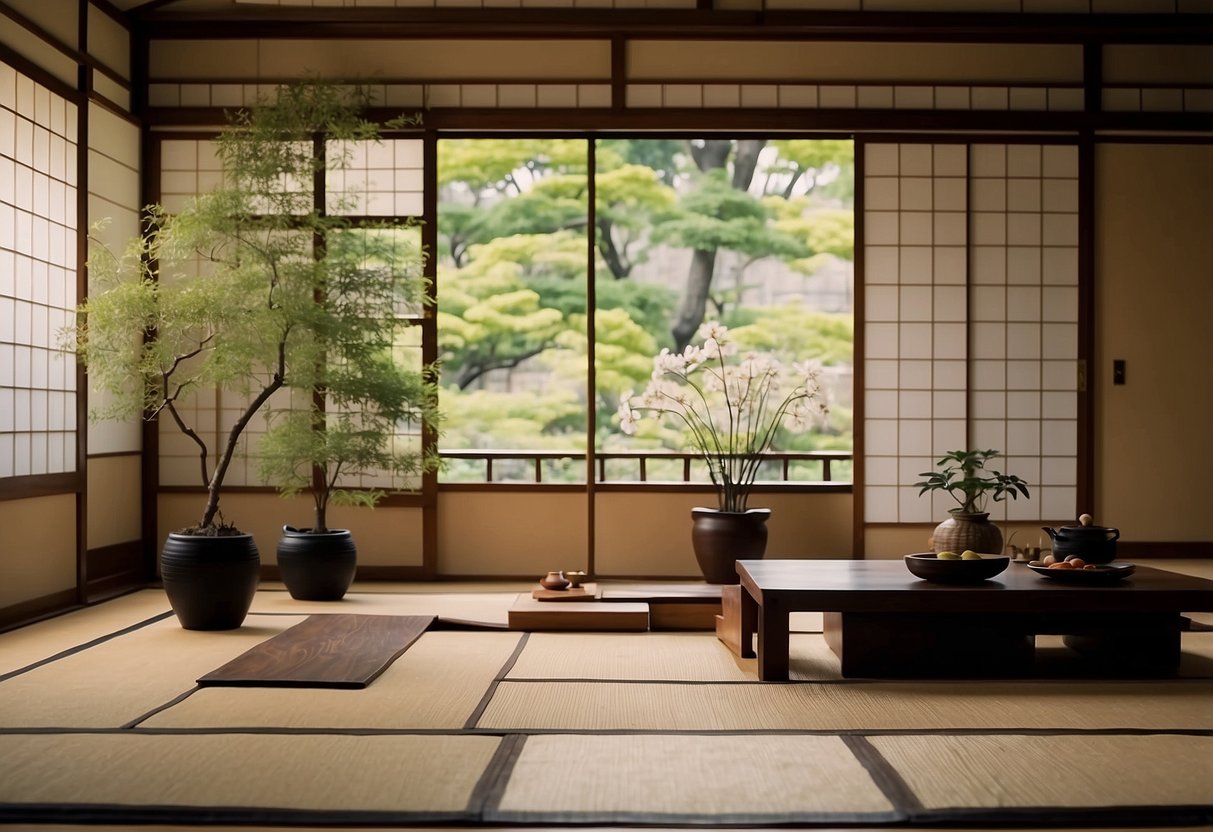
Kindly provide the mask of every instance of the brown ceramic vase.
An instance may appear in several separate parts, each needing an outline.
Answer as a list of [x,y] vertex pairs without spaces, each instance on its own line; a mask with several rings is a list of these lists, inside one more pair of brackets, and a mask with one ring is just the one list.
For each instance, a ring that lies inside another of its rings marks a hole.
[[743,512],[727,512],[709,508],[697,507],[692,509],[692,543],[698,564],[706,581],[715,584],[736,584],[740,581],[736,569],[736,560],[760,560],[765,554],[768,532],[766,524],[771,512],[765,508],[753,509]]

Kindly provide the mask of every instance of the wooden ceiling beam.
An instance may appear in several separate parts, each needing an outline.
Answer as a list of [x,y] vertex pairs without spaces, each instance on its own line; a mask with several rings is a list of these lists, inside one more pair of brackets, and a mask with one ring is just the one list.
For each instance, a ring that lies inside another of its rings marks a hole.
[[1121,15],[838,12],[772,11],[545,9],[469,9],[251,7],[238,13],[173,12],[166,9],[132,15],[144,25],[147,36],[160,39],[189,38],[258,39],[513,38],[607,38],[621,36],[631,39],[832,40],[1026,43],[1164,43],[1213,44],[1213,14]]

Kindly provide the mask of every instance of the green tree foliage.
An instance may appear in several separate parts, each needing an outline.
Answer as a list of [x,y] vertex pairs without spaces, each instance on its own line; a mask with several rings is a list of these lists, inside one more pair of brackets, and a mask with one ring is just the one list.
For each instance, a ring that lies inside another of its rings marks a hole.
[[558,277],[575,267],[576,252],[580,251],[584,263],[584,244],[566,232],[555,235],[516,235],[473,247],[469,264],[465,268],[440,270],[439,284],[442,288],[438,314],[438,325],[444,385],[465,389],[490,370],[512,368],[554,346],[556,335],[563,329],[561,310],[543,305],[541,295],[527,284],[528,277]]
[[787,200],[798,194],[810,194],[817,191],[823,179],[827,180],[826,188],[838,182],[831,192],[831,196],[849,201],[854,192],[853,165],[853,146],[851,140],[774,140],[769,144],[778,154],[775,162],[766,168],[763,194],[777,194]]
[[451,407],[449,416],[444,424],[444,438],[447,446],[454,448],[550,448],[554,449],[585,448],[584,406],[572,391],[532,392],[524,396],[495,391],[473,390],[458,393],[458,407]]
[[544,219],[543,224],[533,227],[521,227],[520,223],[513,223],[513,230],[505,230],[512,221],[508,211],[494,211],[494,206],[513,203],[513,198],[530,194],[535,185],[551,174],[581,174],[575,178],[584,192],[586,164],[584,140],[491,139],[461,140],[454,139],[441,142],[438,163],[438,186],[457,197],[444,203],[440,232],[446,249],[457,265],[464,264],[468,246],[486,242],[505,233],[527,233],[555,230],[579,215],[584,225],[585,209],[573,217],[561,212],[561,204],[551,205],[548,193],[522,210],[528,215]]
[[[749,271],[759,260],[776,261],[807,278],[853,258],[853,161],[850,141],[721,139],[697,141],[608,139],[596,141],[595,217],[596,371],[600,437],[615,430],[609,419],[623,385],[642,385],[657,348],[685,344],[710,312],[734,324],[772,330],[754,345],[780,350],[784,360],[808,356],[849,365],[851,353],[849,322],[790,306],[771,308],[753,306]],[[450,253],[441,270],[439,325],[445,386],[470,392],[491,370],[542,366],[553,380],[579,390],[584,384],[586,292],[585,201],[590,189],[583,170],[587,151],[583,141],[503,140],[444,142],[439,147],[444,196],[439,231]],[[681,277],[654,271],[651,258],[660,249],[665,262],[681,262],[673,252],[690,250],[691,262]],[[533,435],[551,436],[551,420]],[[668,437],[641,437],[641,441],[675,441]]]
[[848,315],[824,313],[809,308],[798,301],[779,306],[759,308],[753,311],[751,324],[732,328],[731,334],[742,351],[774,352],[786,361],[816,360],[827,366],[850,363],[853,352],[853,318]]
[[[94,249],[88,266],[100,290],[80,308],[76,347],[94,385],[114,396],[109,415],[170,418],[198,449],[200,478],[209,495],[194,534],[212,534],[231,529],[218,514],[223,483],[246,428],[280,390],[302,389],[306,425],[316,427],[312,388],[332,386],[335,398],[373,412],[379,403],[366,398],[379,383],[392,389],[394,417],[405,398],[422,410],[432,401],[423,382],[388,360],[386,335],[395,328],[394,305],[409,288],[416,293],[417,256],[396,256],[387,241],[362,235],[356,244],[345,235],[349,221],[315,210],[311,187],[314,176],[343,161],[317,153],[319,135],[337,142],[374,140],[378,129],[359,115],[369,102],[364,91],[348,92],[332,85],[309,83],[280,87],[276,102],[237,112],[215,144],[225,173],[223,185],[171,215],[155,205],[148,210],[147,233],[133,240],[121,256]],[[210,449],[183,406],[195,392],[218,387],[237,393],[241,410],[217,447]],[[316,459],[308,453],[302,464],[307,469]]]
[[639,165],[627,164],[598,174],[596,182],[596,205],[597,247],[613,278],[621,280],[629,276],[636,265],[646,262],[653,242],[652,229],[676,216],[677,196],[672,188],[662,183],[656,170]]

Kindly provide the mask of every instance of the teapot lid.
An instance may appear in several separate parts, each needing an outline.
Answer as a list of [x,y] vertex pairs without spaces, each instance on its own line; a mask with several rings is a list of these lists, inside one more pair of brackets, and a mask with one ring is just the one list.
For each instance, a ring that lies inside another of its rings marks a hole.
[[1082,535],[1083,534],[1102,535],[1109,531],[1115,531],[1110,527],[1093,524],[1093,516],[1084,512],[1079,518],[1079,525],[1068,525],[1061,527],[1061,531],[1066,533]]

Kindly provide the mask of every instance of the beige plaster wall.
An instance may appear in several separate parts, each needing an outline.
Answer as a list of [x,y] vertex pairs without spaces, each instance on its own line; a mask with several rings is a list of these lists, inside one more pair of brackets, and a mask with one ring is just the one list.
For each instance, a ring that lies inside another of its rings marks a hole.
[[87,470],[87,548],[92,549],[141,539],[141,455],[137,454],[89,459]]
[[257,41],[172,40],[150,42],[150,79],[277,79],[299,76],[444,79],[517,78],[602,79],[610,76],[610,45],[608,41],[459,40],[409,41],[387,40],[330,41],[310,40],[261,40]]
[[0,537],[0,609],[74,588],[76,584],[76,499],[74,493],[0,502],[0,529],[5,530]]
[[[74,88],[77,82],[77,64],[74,60],[4,15],[0,15],[0,43],[10,48],[18,54],[44,69],[60,81]],[[42,4],[43,9],[55,9],[59,4]]]
[[520,493],[447,491],[438,493],[438,572],[442,575],[541,575],[548,571],[586,568],[588,532],[585,495],[581,493],[541,492]]
[[1103,78],[1106,83],[1189,83],[1204,84],[1213,83],[1213,46],[1203,45],[1171,45],[1108,45],[1103,50]]
[[[714,498],[708,494],[651,493],[642,494],[601,493],[596,496],[596,572],[601,575],[700,576],[690,541],[691,522],[690,511],[695,506],[714,506]],[[750,507],[768,507],[773,511],[768,526],[767,556],[774,558],[849,558],[852,550],[851,514],[852,498],[849,494],[786,494],[758,494],[751,496]]]
[[128,31],[110,16],[90,3],[88,7],[88,52],[100,59],[108,68],[113,70],[123,77],[129,79],[131,74],[130,59],[130,37]]
[[[329,508],[328,525],[332,528],[348,528],[353,534],[360,564],[370,566],[419,566],[423,563],[421,512],[420,508],[380,506],[373,509],[342,507]],[[224,520],[235,523],[242,531],[253,535],[263,564],[276,564],[276,545],[283,526],[308,527],[313,523],[312,503],[308,497],[283,498],[273,493],[231,493],[223,495],[221,502]],[[197,523],[205,506],[205,494],[160,494],[158,505],[158,548],[168,533]]]
[[47,32],[64,45],[70,48],[76,47],[79,27],[78,3],[73,0],[13,0],[3,0],[6,4],[18,13]]
[[[1213,541],[1213,500],[1206,482],[1213,455],[1213,271],[1213,146],[1108,144],[1099,146],[1096,156],[1096,359],[1089,373],[1096,387],[1096,516],[1101,523],[1120,527],[1123,539],[1154,541]],[[1126,360],[1126,385],[1114,386],[1111,382],[1113,359]]]
[[949,80],[961,82],[1076,82],[1081,80],[1082,50],[1076,45],[1031,45],[820,42],[816,43],[723,41],[709,42],[642,40],[628,43],[628,79],[702,79],[705,75],[705,55],[711,63],[711,78],[831,81],[880,80],[901,83]]

